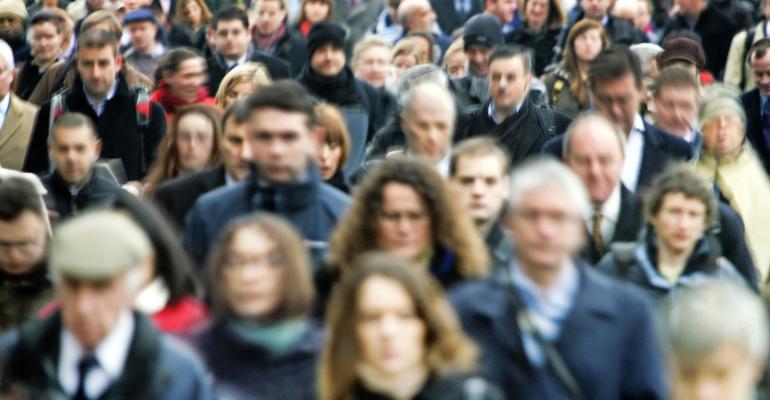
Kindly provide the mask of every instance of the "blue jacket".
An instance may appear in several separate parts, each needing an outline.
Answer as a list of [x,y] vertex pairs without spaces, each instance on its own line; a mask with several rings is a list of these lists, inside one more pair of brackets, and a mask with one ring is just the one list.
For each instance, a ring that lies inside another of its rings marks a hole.
[[231,221],[249,214],[262,211],[277,214],[293,224],[309,245],[314,260],[318,261],[328,248],[328,237],[338,221],[349,205],[349,197],[337,189],[321,181],[317,168],[313,166],[309,169],[308,179],[303,182],[287,184],[275,184],[268,187],[260,185],[257,171],[252,171],[250,178],[233,186],[219,188],[200,197],[186,217],[183,239],[184,246],[197,264],[202,267],[210,248],[221,232]]
[[[663,399],[667,397],[662,358],[654,327],[653,315],[648,302],[631,288],[594,271],[584,261],[577,261],[579,286],[572,308],[562,325],[560,336],[555,340],[555,346],[577,382],[585,398],[595,400],[640,399]],[[566,398],[564,390],[559,396],[559,384],[556,375],[532,366],[526,355],[507,281],[500,279],[470,282],[450,293],[450,298],[461,320],[465,330],[481,348],[481,375],[506,391],[506,399],[541,399]]]

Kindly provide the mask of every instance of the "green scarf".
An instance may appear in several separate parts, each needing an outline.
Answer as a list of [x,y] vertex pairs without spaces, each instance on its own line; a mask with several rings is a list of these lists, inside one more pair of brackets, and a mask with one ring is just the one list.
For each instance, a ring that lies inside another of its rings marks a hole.
[[227,328],[238,337],[246,342],[262,348],[272,357],[277,357],[286,354],[299,340],[306,332],[308,328],[308,321],[303,319],[264,323],[241,319],[233,318],[226,322]]

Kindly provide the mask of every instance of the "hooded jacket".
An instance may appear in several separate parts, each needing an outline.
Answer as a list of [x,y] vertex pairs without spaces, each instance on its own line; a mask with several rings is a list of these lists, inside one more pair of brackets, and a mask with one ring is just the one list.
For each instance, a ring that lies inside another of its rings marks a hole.
[[92,173],[91,177],[85,185],[79,189],[77,193],[73,195],[70,191],[69,186],[61,177],[57,171],[41,179],[42,182],[48,191],[47,198],[50,202],[49,209],[55,209],[61,218],[77,213],[81,210],[88,207],[100,205],[106,202],[115,194],[123,189],[111,182]]

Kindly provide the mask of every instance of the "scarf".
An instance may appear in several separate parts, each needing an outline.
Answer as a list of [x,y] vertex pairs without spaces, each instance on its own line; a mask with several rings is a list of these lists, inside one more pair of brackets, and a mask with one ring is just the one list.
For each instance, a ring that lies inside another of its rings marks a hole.
[[215,102],[208,94],[206,87],[201,87],[198,92],[194,101],[189,103],[182,99],[172,94],[169,87],[165,82],[161,82],[156,91],[152,94],[151,99],[161,104],[169,116],[176,113],[177,109],[183,106],[193,104],[215,104]]
[[308,35],[311,28],[312,28],[313,24],[311,21],[307,20],[303,20],[298,26],[299,30],[304,38],[307,38]]
[[279,321],[271,323],[261,323],[232,317],[224,323],[226,327],[237,337],[245,342],[264,349],[269,354],[274,357],[281,356],[291,350],[308,330],[308,322],[303,319],[295,320]]
[[284,21],[275,32],[269,35],[261,35],[256,27],[254,29],[254,40],[258,48],[270,54],[273,54],[277,45],[278,41],[283,37],[286,31],[286,25]]
[[337,76],[330,78],[323,77],[317,74],[306,64],[299,78],[300,83],[304,85],[315,95],[329,102],[341,107],[359,104],[360,100],[358,89],[356,84],[356,80],[351,69],[346,65]]

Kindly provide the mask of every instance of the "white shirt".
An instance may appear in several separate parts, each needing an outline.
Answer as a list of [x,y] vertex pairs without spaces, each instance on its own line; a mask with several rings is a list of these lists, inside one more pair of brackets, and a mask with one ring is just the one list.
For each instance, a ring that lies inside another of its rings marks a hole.
[[9,92],[1,101],[0,99],[0,129],[3,127],[10,104],[10,102],[11,96]]
[[[603,243],[609,243],[613,237],[620,211],[621,203],[621,185],[618,184],[607,199],[601,206],[599,210],[602,216],[601,229],[601,234]],[[593,232],[593,216],[589,216],[586,220],[587,227],[589,232]]]
[[437,171],[443,178],[447,178],[449,175],[451,156],[451,151],[448,151],[446,155],[434,165]]
[[[97,398],[106,391],[109,387],[122,373],[134,333],[135,321],[130,311],[125,311],[119,318],[118,322],[111,332],[97,346],[93,353],[98,361],[98,366],[93,367],[88,373],[85,383],[85,393],[90,398]],[[70,396],[75,396],[79,379],[78,364],[87,352],[70,332],[63,328],[60,337],[60,350],[58,366],[58,378],[64,391]]]
[[644,131],[645,133],[644,123],[640,115],[637,114],[632,128],[628,135],[625,147],[625,159],[621,174],[621,182],[631,191],[636,193],[641,166],[644,147]]
[[87,100],[89,104],[93,109],[97,115],[97,116],[101,116],[104,110],[105,104],[115,96],[116,91],[118,82],[117,83],[117,78],[112,87],[105,97],[105,98],[98,102],[90,96],[84,85],[84,92]]

